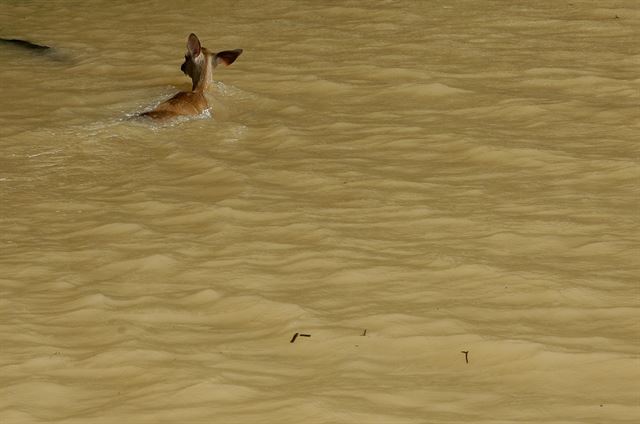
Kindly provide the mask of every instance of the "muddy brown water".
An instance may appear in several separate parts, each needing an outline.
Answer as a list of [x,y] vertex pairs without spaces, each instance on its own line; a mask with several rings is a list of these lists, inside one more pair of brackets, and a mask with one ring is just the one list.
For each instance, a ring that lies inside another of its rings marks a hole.
[[[5,1],[0,7],[0,37],[24,39],[53,48],[44,56],[13,46],[0,46],[0,420],[4,423],[541,423],[632,423],[639,418],[638,246],[640,10],[636,1],[515,2],[497,1],[189,1],[104,1]],[[215,71],[208,115],[160,125],[128,118],[191,86],[180,70],[188,33],[195,32],[210,50],[245,49],[232,67]]]

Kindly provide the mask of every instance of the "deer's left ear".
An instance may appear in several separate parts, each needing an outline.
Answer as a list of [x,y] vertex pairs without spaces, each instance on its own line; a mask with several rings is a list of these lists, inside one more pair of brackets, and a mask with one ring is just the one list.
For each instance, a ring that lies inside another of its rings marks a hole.
[[196,57],[200,54],[201,50],[201,45],[199,40],[197,36],[193,33],[191,33],[188,38],[187,43],[187,49],[190,55],[195,58]]
[[214,67],[221,63],[227,66],[231,65],[238,57],[243,51],[242,49],[234,49],[236,50],[223,51],[219,52],[214,56],[213,61]]

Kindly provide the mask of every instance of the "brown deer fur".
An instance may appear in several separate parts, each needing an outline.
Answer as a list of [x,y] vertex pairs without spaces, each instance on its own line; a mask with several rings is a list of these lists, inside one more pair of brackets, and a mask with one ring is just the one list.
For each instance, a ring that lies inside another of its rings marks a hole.
[[192,79],[192,90],[188,92],[180,92],[157,106],[155,109],[142,113],[141,116],[157,119],[164,119],[184,115],[198,115],[208,108],[208,103],[204,94],[212,80],[212,71],[219,63],[227,66],[233,63],[242,52],[242,49],[223,51],[214,54],[202,46],[197,36],[193,33],[188,36],[186,59],[180,69]]

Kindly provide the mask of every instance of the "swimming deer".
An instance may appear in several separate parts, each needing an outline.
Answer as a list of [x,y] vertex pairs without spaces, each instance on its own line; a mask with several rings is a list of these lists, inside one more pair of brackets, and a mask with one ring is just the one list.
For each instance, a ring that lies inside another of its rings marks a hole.
[[184,62],[181,66],[181,71],[192,78],[192,90],[188,92],[180,92],[158,105],[155,109],[145,112],[140,115],[155,119],[163,119],[175,117],[182,115],[198,115],[208,108],[208,103],[204,94],[212,80],[212,71],[220,64],[227,66],[231,65],[243,51],[242,49],[223,51],[214,54],[207,49],[201,46],[199,39],[195,34],[191,33],[187,41],[187,52]]

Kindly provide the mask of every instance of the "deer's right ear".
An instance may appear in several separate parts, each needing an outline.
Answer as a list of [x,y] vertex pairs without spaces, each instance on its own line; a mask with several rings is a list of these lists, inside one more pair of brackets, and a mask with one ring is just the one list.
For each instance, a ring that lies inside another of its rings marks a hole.
[[196,57],[200,54],[201,50],[201,45],[199,40],[197,36],[193,33],[191,33],[188,38],[187,45],[187,49],[190,55],[195,58]]
[[214,67],[221,63],[227,66],[231,65],[243,51],[242,49],[234,49],[236,50],[224,51],[218,52],[214,57],[214,62],[213,60]]

